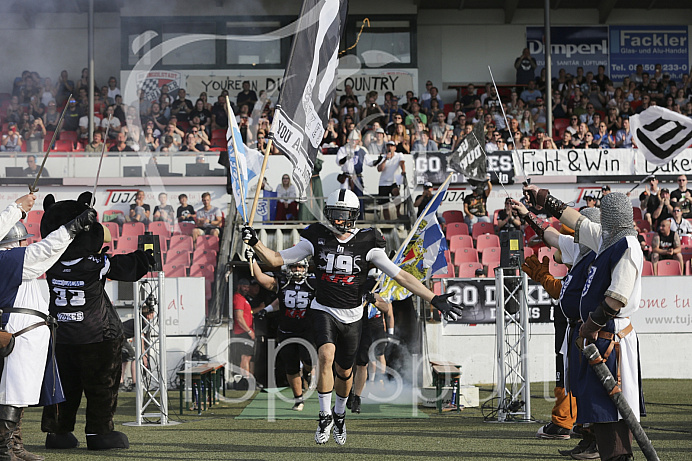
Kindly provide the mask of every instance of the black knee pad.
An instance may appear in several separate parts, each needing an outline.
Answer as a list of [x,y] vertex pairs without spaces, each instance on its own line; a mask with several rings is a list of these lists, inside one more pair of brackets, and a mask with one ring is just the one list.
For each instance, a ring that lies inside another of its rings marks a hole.
[[335,372],[336,377],[341,380],[343,381],[347,381],[353,376],[353,372],[352,370],[348,377],[343,377],[337,372]]

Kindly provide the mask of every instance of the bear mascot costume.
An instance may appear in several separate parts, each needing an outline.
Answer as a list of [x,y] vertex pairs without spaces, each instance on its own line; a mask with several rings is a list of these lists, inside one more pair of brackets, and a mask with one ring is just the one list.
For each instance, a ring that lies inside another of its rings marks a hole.
[[[83,392],[87,400],[85,433],[88,449],[97,450],[116,448],[130,448],[126,434],[114,430],[113,417],[116,410],[121,371],[122,323],[105,290],[106,279],[135,282],[146,275],[154,258],[139,250],[124,255],[108,256],[102,246],[110,240],[110,233],[102,225],[93,225],[89,232],[83,232],[73,241],[57,263],[46,272],[50,296],[49,311],[58,323],[55,345],[55,353],[66,402],[44,407],[41,428],[47,435],[45,445],[48,449],[76,448],[79,443],[73,432]],[[39,228],[43,237],[88,209],[91,203],[91,193],[85,192],[76,200],[56,201],[50,193],[43,202],[44,214]]]

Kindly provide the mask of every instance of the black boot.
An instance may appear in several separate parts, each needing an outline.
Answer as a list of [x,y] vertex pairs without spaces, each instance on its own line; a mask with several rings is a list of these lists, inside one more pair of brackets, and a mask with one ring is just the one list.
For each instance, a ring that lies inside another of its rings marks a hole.
[[79,442],[72,432],[67,433],[47,433],[46,437],[45,446],[46,449],[70,449],[75,448],[79,446]]
[[99,434],[87,435],[87,446],[89,450],[103,450],[117,448],[129,449],[129,441],[127,437],[124,433],[117,431],[112,431],[105,434]]
[[20,460],[27,461],[43,461],[45,458],[42,456],[34,454],[25,450],[23,443],[21,429],[24,410],[22,407],[20,415],[20,419],[16,429],[13,433],[12,438],[12,451],[15,457]]
[[12,436],[17,427],[21,417],[22,408],[6,405],[0,405],[0,461],[14,461],[18,459],[15,456],[12,451]]

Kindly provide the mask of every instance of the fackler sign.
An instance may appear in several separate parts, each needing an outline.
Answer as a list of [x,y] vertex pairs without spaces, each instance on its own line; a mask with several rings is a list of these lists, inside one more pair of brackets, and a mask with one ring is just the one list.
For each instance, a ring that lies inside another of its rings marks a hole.
[[648,72],[651,77],[654,73],[656,64],[660,64],[662,73],[669,74],[673,81],[681,81],[683,74],[689,73],[689,41],[688,26],[610,26],[610,76],[613,81],[619,82],[636,71],[637,65],[641,64],[644,72]]

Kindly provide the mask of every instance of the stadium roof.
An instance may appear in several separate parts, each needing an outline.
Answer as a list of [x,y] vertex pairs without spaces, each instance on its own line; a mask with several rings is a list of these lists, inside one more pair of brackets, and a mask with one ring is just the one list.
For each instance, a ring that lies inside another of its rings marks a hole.
[[[555,10],[562,9],[591,9],[598,10],[600,23],[605,23],[614,9],[637,9],[641,10],[662,9],[692,9],[692,2],[688,0],[580,0],[576,1],[560,0],[550,0],[551,9]],[[471,9],[503,9],[505,13],[505,23],[511,23],[517,9],[544,9],[545,0],[412,0],[420,10],[456,9],[460,10]]]

